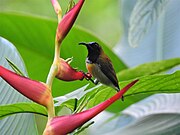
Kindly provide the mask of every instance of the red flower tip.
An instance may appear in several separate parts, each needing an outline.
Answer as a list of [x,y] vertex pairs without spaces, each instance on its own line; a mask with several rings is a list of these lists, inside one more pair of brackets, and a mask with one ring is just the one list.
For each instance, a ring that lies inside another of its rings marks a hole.
[[19,75],[1,66],[0,67],[0,77],[1,77],[9,84],[15,89],[25,96],[34,101],[46,107],[48,106],[51,95],[50,91],[47,85],[41,82],[36,81]]
[[70,66],[68,63],[68,62],[61,58],[59,58],[58,65],[58,74],[57,72],[56,78],[60,79],[61,80],[67,81],[82,80],[84,79],[84,73],[82,71],[78,71]]
[[64,38],[70,30],[74,23],[83,4],[84,2],[84,0],[79,0],[79,2],[66,14],[64,16],[61,21],[58,25],[56,36],[58,42],[61,43]]
[[48,123],[48,125],[46,127],[45,132],[44,130],[45,135],[65,135],[72,132],[73,131],[77,128],[81,126],[88,121],[97,115],[104,110],[109,106],[120,98],[122,97],[127,90],[135,84],[138,80],[136,80],[130,83],[112,97],[105,101],[90,109],[76,114],[63,116],[60,116],[52,118]]

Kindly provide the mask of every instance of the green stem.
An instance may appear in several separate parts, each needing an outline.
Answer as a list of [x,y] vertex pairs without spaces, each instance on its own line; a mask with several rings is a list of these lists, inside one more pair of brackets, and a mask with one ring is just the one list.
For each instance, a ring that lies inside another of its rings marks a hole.
[[59,24],[62,18],[62,10],[60,5],[59,4],[59,9],[57,14],[58,20],[58,24]]
[[[57,40],[55,40],[55,53],[53,63],[51,66],[46,82],[46,83],[49,87],[51,91],[53,81],[58,72],[58,64],[59,60],[58,62],[60,51],[60,42],[59,44]],[[47,108],[48,114],[48,119],[50,119],[54,117],[55,116],[55,112],[54,105],[53,97],[51,95],[51,99],[50,103]]]
[[47,108],[48,116],[48,120],[49,120],[54,117],[55,117],[55,111],[53,98],[51,95],[51,99],[50,103]]
[[57,60],[58,60],[60,53],[60,48],[61,42],[58,42],[57,37],[55,40],[55,50],[54,61]]
[[61,21],[62,19],[62,13],[58,14],[58,25]]
[[[47,129],[48,124],[51,120],[54,116],[55,118],[55,111],[54,102],[52,94],[52,84],[54,79],[58,72],[58,66],[60,51],[60,44],[62,43],[58,42],[57,38],[55,38],[55,50],[54,59],[49,72],[47,78],[46,83],[49,87],[51,91],[50,102],[48,106],[47,107],[48,117],[48,121],[46,127]],[[55,13],[57,13],[58,19],[58,25],[62,18],[62,10],[57,0],[56,3],[57,1],[56,5],[57,4],[56,6],[58,7],[58,11]],[[46,133],[46,131],[44,131],[43,135],[47,134]],[[55,7],[53,3],[54,9]],[[56,9],[54,10],[56,11]]]
[[53,63],[51,66],[47,79],[46,83],[50,88],[51,89],[53,81],[56,75],[58,68],[58,66],[57,65]]
[[60,51],[60,45],[56,39],[55,42],[55,53],[53,63],[51,66],[47,79],[46,83],[51,89],[53,81],[56,75],[57,75],[58,69],[58,62]]

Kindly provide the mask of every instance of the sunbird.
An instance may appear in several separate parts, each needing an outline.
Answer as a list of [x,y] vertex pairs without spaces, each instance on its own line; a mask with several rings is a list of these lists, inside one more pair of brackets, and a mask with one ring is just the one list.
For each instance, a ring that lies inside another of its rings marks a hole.
[[[94,84],[98,84],[98,82],[102,83],[103,84],[111,87],[115,89],[117,92],[120,91],[120,87],[119,86],[118,81],[114,68],[110,59],[104,52],[101,46],[96,42],[90,42],[88,43],[82,42],[78,44],[81,45],[85,45],[87,47],[88,53],[86,60],[86,67],[88,71],[95,79],[96,80],[91,80]],[[123,101],[123,98],[122,99]]]

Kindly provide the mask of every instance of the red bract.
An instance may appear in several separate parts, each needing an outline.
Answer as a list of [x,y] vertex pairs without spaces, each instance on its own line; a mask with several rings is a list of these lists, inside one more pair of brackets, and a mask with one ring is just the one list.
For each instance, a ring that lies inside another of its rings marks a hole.
[[61,43],[64,38],[67,34],[73,25],[75,21],[82,6],[84,2],[84,0],[79,0],[79,2],[66,14],[64,16],[61,21],[58,25],[57,31],[56,34],[56,38],[59,43]]
[[15,89],[25,96],[34,101],[46,107],[48,106],[51,94],[49,88],[44,83],[33,80],[30,79],[19,75],[1,66],[0,67],[0,77],[1,77],[9,84]]
[[51,0],[51,2],[53,6],[56,13],[56,14],[60,14],[59,13],[61,10],[60,6],[57,0]]
[[55,117],[53,118],[49,121],[44,133],[46,135],[65,135],[72,132],[73,131],[77,128],[81,126],[88,121],[97,115],[104,110],[109,106],[116,101],[121,98],[124,93],[138,81],[139,80],[136,80],[130,83],[126,86],[120,91],[112,97],[96,106],[90,109],[76,114],[63,116]]
[[82,80],[84,79],[84,73],[80,71],[76,71],[78,70],[72,68],[66,61],[61,58],[59,58],[58,67],[58,72],[56,76],[58,79],[66,81]]

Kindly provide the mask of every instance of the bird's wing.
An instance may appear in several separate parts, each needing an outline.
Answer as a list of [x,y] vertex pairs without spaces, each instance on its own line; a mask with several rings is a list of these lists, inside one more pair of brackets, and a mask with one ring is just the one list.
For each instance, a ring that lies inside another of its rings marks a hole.
[[104,76],[105,74],[108,79],[109,77],[109,79],[118,90],[119,90],[118,80],[117,79],[116,74],[113,67],[111,60],[107,57],[106,56],[104,60],[104,58],[99,58],[97,61],[97,63],[101,70],[104,74]]

